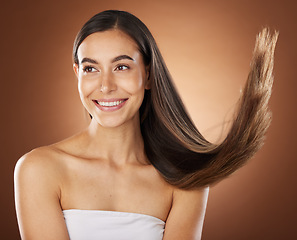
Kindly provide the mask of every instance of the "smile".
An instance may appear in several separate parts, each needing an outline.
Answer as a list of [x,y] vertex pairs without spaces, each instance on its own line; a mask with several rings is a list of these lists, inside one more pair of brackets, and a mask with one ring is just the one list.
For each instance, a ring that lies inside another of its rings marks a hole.
[[108,107],[117,106],[122,103],[124,102],[124,100],[120,100],[120,101],[109,102],[105,102],[101,101],[100,102],[96,101],[100,106],[107,106]]
[[97,107],[98,108],[102,111],[107,112],[112,112],[120,109],[124,106],[128,99],[128,98],[126,99],[103,99],[93,100],[93,101]]

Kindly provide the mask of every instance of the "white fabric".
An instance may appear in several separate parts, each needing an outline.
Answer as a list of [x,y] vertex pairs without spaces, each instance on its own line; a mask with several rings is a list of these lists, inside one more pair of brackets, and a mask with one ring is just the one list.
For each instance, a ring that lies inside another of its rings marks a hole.
[[71,209],[69,210],[64,210],[63,212],[69,235],[71,240],[162,240],[165,224],[165,222],[158,218],[143,214],[122,212],[94,210],[83,210]]

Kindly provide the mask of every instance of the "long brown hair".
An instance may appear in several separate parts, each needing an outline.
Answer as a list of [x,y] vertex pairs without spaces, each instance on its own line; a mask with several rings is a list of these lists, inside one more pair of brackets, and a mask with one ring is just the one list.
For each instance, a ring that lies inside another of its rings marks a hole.
[[114,29],[121,30],[135,40],[143,57],[145,64],[150,67],[151,90],[146,90],[140,111],[141,129],[144,141],[146,155],[153,166],[157,169],[167,182],[180,188],[189,189],[197,188],[209,185],[219,181],[231,174],[240,167],[259,150],[263,143],[264,137],[271,120],[271,115],[268,109],[268,103],[271,93],[273,78],[272,73],[273,69],[274,51],[277,39],[278,33],[271,34],[265,27],[257,37],[251,65],[251,69],[244,89],[231,127],[225,139],[219,144],[213,144],[206,140],[198,130],[189,116],[175,87],[169,72],[152,35],[145,25],[136,17],[128,12],[113,10],[109,10],[97,14],[88,21],[79,32],[74,43],[73,54],[74,62],[78,64],[77,50],[84,39],[92,33]]

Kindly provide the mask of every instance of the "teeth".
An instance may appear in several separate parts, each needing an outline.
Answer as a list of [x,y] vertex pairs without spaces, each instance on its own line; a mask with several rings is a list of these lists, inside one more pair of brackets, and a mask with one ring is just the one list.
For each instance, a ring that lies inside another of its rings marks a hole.
[[106,106],[111,107],[112,106],[116,106],[122,103],[123,102],[124,102],[122,99],[121,101],[107,102],[98,102],[98,104],[102,106]]

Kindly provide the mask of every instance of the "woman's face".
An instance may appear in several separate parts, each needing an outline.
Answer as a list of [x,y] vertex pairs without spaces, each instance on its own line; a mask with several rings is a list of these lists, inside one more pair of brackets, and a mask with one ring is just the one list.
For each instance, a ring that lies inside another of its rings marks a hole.
[[78,49],[78,63],[73,66],[78,79],[78,87],[81,100],[84,106],[87,110],[99,124],[105,127],[116,127],[132,120],[138,124],[138,111],[142,103],[145,89],[148,89],[149,84],[148,79],[148,72],[143,62],[142,56],[138,49],[137,44],[126,34],[118,30],[109,30],[107,31],[94,33],[88,36],[81,44]]

